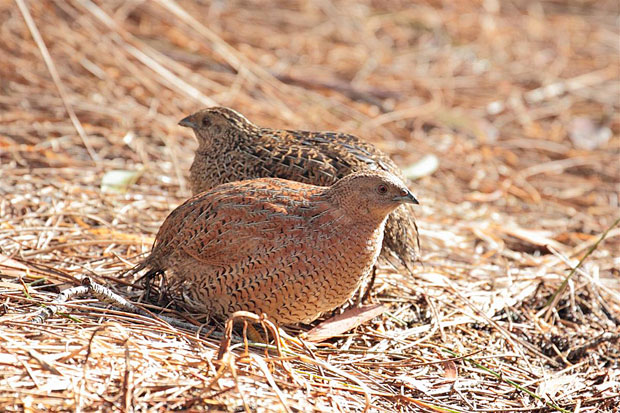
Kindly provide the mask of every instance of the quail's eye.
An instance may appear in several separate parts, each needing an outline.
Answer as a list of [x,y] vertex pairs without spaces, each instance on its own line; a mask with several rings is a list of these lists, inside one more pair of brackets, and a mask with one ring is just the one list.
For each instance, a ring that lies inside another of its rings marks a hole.
[[388,189],[386,185],[382,184],[381,184],[377,187],[377,191],[379,194],[383,194],[387,193]]
[[209,127],[211,124],[211,122],[209,118],[208,117],[204,117],[202,120],[202,126],[205,127]]

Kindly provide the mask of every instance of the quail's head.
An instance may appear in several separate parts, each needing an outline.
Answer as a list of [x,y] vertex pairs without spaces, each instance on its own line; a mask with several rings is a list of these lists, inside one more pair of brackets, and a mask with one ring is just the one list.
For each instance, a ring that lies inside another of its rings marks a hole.
[[332,186],[328,191],[332,200],[351,214],[359,219],[367,219],[378,222],[386,218],[389,213],[402,204],[408,203],[415,204],[419,203],[417,199],[400,179],[389,173],[381,171],[366,171],[351,174],[341,179]]
[[239,139],[244,135],[249,133],[258,128],[241,114],[229,108],[223,107],[212,107],[203,109],[186,117],[179,122],[180,126],[188,127],[194,130],[200,146],[210,145],[219,140],[226,139]]

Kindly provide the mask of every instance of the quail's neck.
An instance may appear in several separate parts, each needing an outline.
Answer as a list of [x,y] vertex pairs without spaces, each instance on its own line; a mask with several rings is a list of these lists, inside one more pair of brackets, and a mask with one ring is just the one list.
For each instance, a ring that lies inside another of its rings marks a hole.
[[361,204],[355,201],[351,198],[338,192],[334,191],[334,187],[327,187],[323,195],[333,205],[351,222],[353,226],[363,226],[367,229],[373,230],[381,226],[384,221],[386,220],[388,213],[382,214],[373,213],[366,204]]
[[230,130],[218,136],[212,136],[198,137],[199,145],[196,152],[201,155],[205,155],[210,157],[223,155],[232,151],[237,150],[240,146],[244,146],[249,139],[245,133]]

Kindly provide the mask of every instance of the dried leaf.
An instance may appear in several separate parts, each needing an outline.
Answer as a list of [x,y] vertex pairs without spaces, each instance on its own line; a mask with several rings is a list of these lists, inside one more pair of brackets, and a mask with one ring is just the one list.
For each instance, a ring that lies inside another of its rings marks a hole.
[[344,333],[370,320],[386,311],[387,307],[382,304],[374,304],[348,309],[343,313],[327,320],[321,323],[307,333],[306,340],[314,342],[320,342],[330,338]]
[[143,171],[114,170],[105,173],[102,179],[101,186],[102,192],[107,192],[124,193],[132,184],[136,183]]
[[456,364],[451,360],[447,360],[442,363],[442,366],[444,370],[444,377],[450,379],[454,379],[458,378],[458,373]]
[[512,226],[504,226],[499,229],[505,233],[521,240],[537,246],[545,247],[550,246],[560,251],[563,251],[567,248],[562,244],[549,237],[553,234],[550,231],[525,229]]
[[541,382],[536,392],[539,395],[545,397],[556,398],[561,393],[571,392],[585,387],[586,386],[583,381],[583,377],[577,374],[569,375],[557,376]]
[[428,154],[415,163],[411,165],[403,170],[403,175],[407,178],[413,180],[418,179],[422,177],[430,175],[436,171],[439,165],[439,160],[436,156],[432,154]]
[[612,131],[607,127],[596,125],[589,117],[577,117],[570,122],[569,129],[569,138],[578,149],[593,150],[606,144],[612,136]]
[[29,268],[22,263],[4,255],[0,255],[0,274],[20,277],[29,275]]

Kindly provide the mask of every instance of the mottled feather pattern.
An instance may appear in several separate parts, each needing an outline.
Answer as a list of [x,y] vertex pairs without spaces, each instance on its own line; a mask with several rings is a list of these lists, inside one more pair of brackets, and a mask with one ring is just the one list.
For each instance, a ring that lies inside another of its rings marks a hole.
[[363,172],[349,175],[328,188],[273,178],[264,178],[223,184],[193,197],[174,210],[160,227],[152,252],[140,266],[154,272],[164,272],[174,296],[182,296],[192,310],[218,317],[225,317],[238,310],[266,313],[279,323],[308,322],[343,303],[350,298],[370,272],[380,251],[385,222],[389,213],[404,202],[414,202],[415,198],[398,178],[383,172]]
[[[202,110],[184,119],[180,124],[194,128],[199,144],[190,172],[191,190],[196,194],[227,182],[264,177],[277,177],[317,185],[331,185],[339,179],[353,172],[365,170],[380,170],[388,172],[403,180],[399,169],[388,156],[369,143],[365,142],[353,135],[333,132],[317,132],[290,130],[281,130],[259,127],[234,110],[222,107],[215,107]],[[417,233],[413,207],[404,204],[391,214],[386,224],[384,243],[384,254],[388,259],[393,253],[410,271],[416,259]]]

